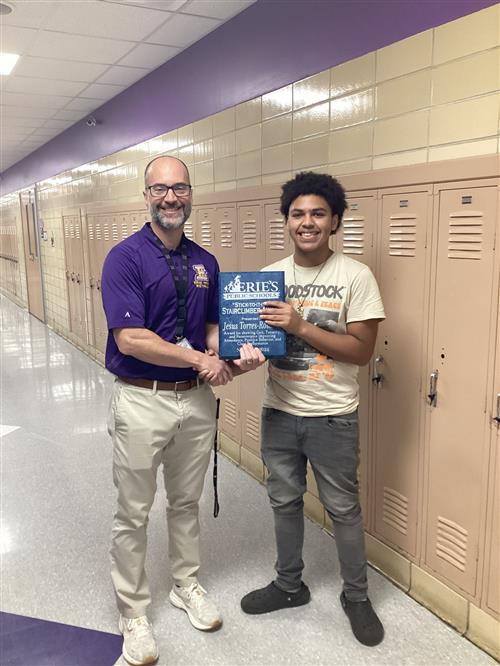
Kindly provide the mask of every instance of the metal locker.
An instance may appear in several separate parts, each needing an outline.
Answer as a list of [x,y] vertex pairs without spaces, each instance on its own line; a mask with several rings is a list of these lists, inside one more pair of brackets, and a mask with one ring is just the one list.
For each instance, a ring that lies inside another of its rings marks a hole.
[[237,242],[238,230],[238,226],[236,206],[216,207],[214,215],[213,235],[214,237],[214,247],[213,252],[217,258],[222,271],[235,271],[239,270],[238,259],[238,247]]
[[[256,370],[242,376],[236,380],[239,385],[240,397],[241,440],[244,447],[260,457],[260,431],[262,404],[262,398],[267,371],[266,366],[262,366]],[[265,252],[263,234],[263,222],[262,207],[259,203],[255,204],[242,203],[238,207],[239,269],[243,271],[258,271],[264,266],[265,258]]]
[[489,355],[492,324],[492,298],[494,267],[494,240],[496,213],[496,187],[465,187],[439,191],[439,221],[435,286],[435,309],[429,370],[428,409],[429,422],[428,443],[428,471],[425,564],[435,572],[470,595],[476,595],[479,539],[485,488],[484,465],[488,449],[489,427],[486,405],[490,397],[487,385]]
[[280,211],[280,204],[278,200],[277,202],[264,203],[264,222],[265,244],[265,265],[269,265],[286,257],[293,253],[293,244],[290,238],[284,218]]
[[94,347],[99,351],[104,352],[107,338],[107,327],[103,309],[100,288],[100,279],[102,268],[101,228],[98,215],[89,214],[87,220],[88,239],[89,265],[90,270],[89,283],[92,307],[92,315],[94,330]]
[[[366,193],[360,194],[353,192],[347,196],[348,208],[345,213],[341,227],[334,236],[336,251],[350,256],[354,259],[367,265],[374,271],[375,257],[373,240],[375,235],[377,223],[377,201],[375,193]],[[370,388],[370,366],[364,366],[359,369],[358,379],[360,390],[359,421],[360,456],[359,473],[360,501],[362,506],[365,526],[370,528],[371,520],[371,508],[369,500],[370,477],[369,426],[371,393]]]
[[134,210],[129,213],[128,220],[128,234],[129,236],[139,231],[143,227],[145,223],[148,219],[148,215],[146,211],[141,209],[142,210]]
[[265,264],[265,250],[263,238],[262,208],[260,204],[239,204],[238,209],[238,270],[245,271],[256,271],[261,269]]
[[45,316],[43,296],[41,265],[39,250],[38,233],[35,211],[35,190],[27,190],[19,193],[19,201],[21,212],[21,223],[23,233],[26,277],[29,312],[43,322],[45,321]]
[[429,210],[432,199],[430,190],[418,192],[405,191],[383,195],[381,203],[381,236],[378,278],[387,318],[380,325],[375,354],[373,378],[374,402],[374,460],[373,465],[374,487],[374,531],[377,536],[414,558],[417,557],[417,521],[419,510],[419,474],[422,448],[421,417],[421,382],[428,315],[428,258],[426,240],[431,220]]
[[199,245],[205,248],[210,253],[215,254],[214,247],[214,219],[215,209],[211,207],[205,207],[203,208],[199,208],[195,211],[194,230],[196,241]]
[[219,429],[237,443],[239,444],[241,440],[241,426],[239,404],[239,380],[236,379],[224,386],[217,388],[216,393],[221,399],[221,405],[219,419]]

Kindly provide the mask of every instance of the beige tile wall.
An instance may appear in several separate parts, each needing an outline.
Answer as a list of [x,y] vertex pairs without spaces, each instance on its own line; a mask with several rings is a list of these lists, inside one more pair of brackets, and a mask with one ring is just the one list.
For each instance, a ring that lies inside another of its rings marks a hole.
[[[286,86],[140,144],[46,180],[40,184],[41,208],[53,233],[60,224],[61,210],[96,202],[135,201],[142,191],[144,166],[154,155],[171,154],[183,159],[190,168],[195,194],[236,189],[263,184],[282,182],[301,169],[325,170],[337,175],[496,152],[499,146],[500,68],[499,30],[500,9],[497,5],[411,37]],[[44,271],[50,280],[47,305],[53,322],[62,325],[66,306],[62,293],[63,269],[59,252],[44,247]]]

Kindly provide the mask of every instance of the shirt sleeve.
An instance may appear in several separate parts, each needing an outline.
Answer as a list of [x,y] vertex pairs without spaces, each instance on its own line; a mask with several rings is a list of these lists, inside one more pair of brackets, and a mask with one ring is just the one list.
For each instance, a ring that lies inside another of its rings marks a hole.
[[385,314],[381,296],[376,280],[371,271],[368,267],[365,267],[356,274],[351,283],[350,296],[347,310],[346,323],[376,319],[382,320],[385,319]]
[[110,251],[105,260],[102,273],[101,286],[104,311],[106,315],[108,329],[134,327],[145,328],[145,303],[141,271],[132,252],[125,248],[117,246]]
[[210,281],[209,288],[207,315],[207,323],[219,323],[219,275],[220,269],[217,261],[214,257],[214,263],[213,276]]

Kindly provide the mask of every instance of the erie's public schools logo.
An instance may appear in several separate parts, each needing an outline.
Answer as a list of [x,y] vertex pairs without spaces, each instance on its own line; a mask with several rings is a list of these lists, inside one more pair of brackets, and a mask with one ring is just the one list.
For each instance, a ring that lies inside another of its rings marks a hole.
[[224,288],[224,299],[230,300],[265,299],[275,299],[279,292],[279,283],[273,280],[265,280],[245,281],[241,279],[241,275],[237,274]]
[[209,279],[206,268],[202,263],[197,265],[193,265],[193,269],[195,273],[193,282],[195,287],[202,288],[209,288]]

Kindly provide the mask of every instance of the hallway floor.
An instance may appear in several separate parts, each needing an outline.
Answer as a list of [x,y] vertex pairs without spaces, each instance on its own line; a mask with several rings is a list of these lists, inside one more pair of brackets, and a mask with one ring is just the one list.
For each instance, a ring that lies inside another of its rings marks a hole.
[[[115,495],[111,474],[111,443],[106,431],[106,413],[112,378],[104,369],[6,298],[0,296],[1,353],[0,416],[1,472],[1,666],[109,666],[123,663],[115,603],[109,575],[109,542]],[[167,558],[167,540],[161,484],[151,513],[147,568],[154,601],[150,614],[160,648],[159,665],[179,666],[357,665],[488,665],[495,661],[373,570],[369,569],[370,597],[386,628],[385,642],[373,649],[356,643],[338,600],[341,589],[338,563],[332,538],[312,522],[306,521],[305,568],[304,579],[311,588],[311,604],[266,616],[245,616],[238,602],[247,591],[267,584],[272,579],[275,554],[271,512],[264,487],[222,456],[219,465],[220,517],[212,518],[212,488],[207,479],[201,510],[204,567],[199,582],[210,591],[224,615],[223,629],[211,635],[192,629],[185,614],[168,603],[171,581]]]

